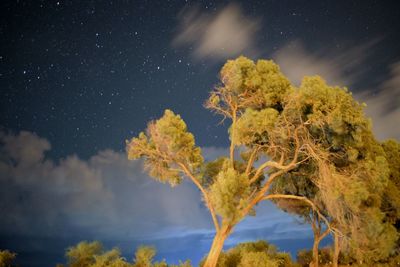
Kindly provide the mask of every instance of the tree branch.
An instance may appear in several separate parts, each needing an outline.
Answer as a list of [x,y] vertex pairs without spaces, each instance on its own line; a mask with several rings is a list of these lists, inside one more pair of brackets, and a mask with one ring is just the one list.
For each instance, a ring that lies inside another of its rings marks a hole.
[[206,190],[204,188],[185,165],[182,163],[178,163],[178,164],[182,169],[183,171],[190,179],[199,189],[202,192],[206,205],[210,211],[213,221],[216,231],[219,232],[220,228],[218,220],[214,209],[212,205]]
[[[285,165],[282,164],[283,159],[282,156],[279,163],[278,163],[274,161],[268,161],[261,165],[257,170],[255,174],[251,180],[250,179],[250,183],[254,183],[256,181],[266,168],[271,167],[281,170],[290,171],[288,170],[292,169],[301,163],[308,159],[308,157],[305,159],[297,163],[300,150],[300,142],[298,136],[298,132],[299,128],[296,128],[294,133],[295,145],[295,150],[293,158],[289,164]],[[269,182],[270,185],[270,178],[267,183]]]
[[307,198],[302,196],[291,195],[279,194],[272,194],[263,197],[263,200],[274,199],[294,199],[303,201],[310,205],[313,210],[318,214],[319,218],[321,218],[327,226],[329,230],[329,232],[334,230],[332,229],[328,220],[324,215],[322,215],[314,203]]
[[328,226],[327,228],[320,236],[318,242],[319,240],[319,242],[327,236],[331,231],[331,230]]
[[284,170],[280,170],[274,173],[269,176],[269,180],[266,183],[261,189],[258,193],[250,202],[242,211],[242,216],[246,216],[251,209],[259,202],[262,200],[265,194],[268,190],[273,180],[281,175],[287,171]]
[[232,168],[234,168],[234,159],[235,141],[235,134],[236,128],[235,130],[237,117],[236,111],[236,107],[232,104],[230,104],[232,111],[232,117],[231,134],[230,152],[230,159]]
[[291,166],[287,165],[289,166],[282,165],[274,161],[268,161],[264,163],[257,169],[257,170],[254,176],[251,178],[250,183],[251,184],[253,183],[259,178],[266,168],[271,167],[281,170],[285,170],[289,168]]
[[248,176],[249,175],[255,159],[259,150],[259,147],[256,147],[252,152],[248,161],[247,166],[245,172],[245,174]]

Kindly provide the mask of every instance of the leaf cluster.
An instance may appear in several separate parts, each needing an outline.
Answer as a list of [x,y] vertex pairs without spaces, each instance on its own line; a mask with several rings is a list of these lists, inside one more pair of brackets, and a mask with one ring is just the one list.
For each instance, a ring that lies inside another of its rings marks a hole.
[[[219,258],[217,266],[220,267],[246,267],[250,266],[271,267],[294,267],[295,265],[292,261],[291,256],[287,253],[279,252],[275,246],[263,240],[258,240],[260,241],[240,243],[234,247],[224,252],[222,252]],[[200,264],[202,267],[204,260]]]
[[191,267],[190,261],[181,262],[179,265],[168,265],[165,260],[154,262],[154,258],[156,254],[155,248],[150,246],[141,246],[137,248],[134,259],[132,263],[128,262],[125,258],[121,256],[121,252],[118,248],[114,248],[108,251],[105,251],[101,243],[97,241],[92,242],[82,241],[76,245],[67,249],[66,253],[67,263],[67,267],[140,267]]
[[168,182],[173,186],[179,184],[182,180],[182,174],[177,165],[182,164],[194,171],[198,170],[203,163],[203,159],[200,148],[196,146],[193,134],[187,131],[187,127],[185,123],[179,115],[175,115],[172,111],[166,110],[162,118],[154,122],[149,123],[146,133],[141,132],[138,137],[134,138],[127,142],[127,153],[129,159],[133,159],[144,158],[145,167],[148,171],[150,176],[162,182]]

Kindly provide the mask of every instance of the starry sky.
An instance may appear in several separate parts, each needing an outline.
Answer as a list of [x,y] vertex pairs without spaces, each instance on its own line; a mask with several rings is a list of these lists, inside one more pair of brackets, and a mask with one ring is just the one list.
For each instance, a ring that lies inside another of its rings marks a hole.
[[[23,266],[50,266],[63,261],[64,249],[81,240],[101,239],[108,247],[119,246],[128,259],[132,259],[134,248],[139,244],[154,244],[159,252],[158,257],[170,262],[190,258],[195,264],[207,252],[212,236],[211,222],[196,190],[187,182],[173,189],[150,180],[142,171],[140,162],[128,162],[124,153],[125,140],[136,135],[147,126],[147,121],[158,118],[167,107],[183,117],[207,159],[212,159],[227,152],[227,125],[219,124],[220,119],[202,107],[209,91],[218,83],[218,71],[226,60],[242,55],[255,59],[261,58],[274,59],[293,83],[297,86],[304,75],[322,75],[330,84],[348,87],[357,99],[367,103],[366,114],[373,119],[375,135],[381,140],[388,138],[400,139],[400,13],[395,1],[191,1],[20,1],[0,2],[0,249],[8,248],[16,251]],[[259,216],[245,220],[227,242],[227,247],[242,241],[263,238],[275,243],[282,249],[292,252],[301,247],[310,247],[311,232],[309,228],[266,203],[259,207]]]

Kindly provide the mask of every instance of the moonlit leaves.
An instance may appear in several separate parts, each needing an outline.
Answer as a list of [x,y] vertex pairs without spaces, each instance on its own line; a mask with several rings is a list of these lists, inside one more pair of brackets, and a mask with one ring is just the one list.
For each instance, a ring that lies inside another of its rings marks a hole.
[[246,203],[245,199],[249,196],[250,190],[250,184],[248,178],[245,174],[241,173],[230,167],[224,166],[222,170],[218,174],[214,183],[210,186],[211,200],[216,210],[217,214],[226,219],[230,221],[234,221],[237,217],[240,209],[244,207]]
[[235,126],[235,143],[238,145],[250,145],[255,144],[266,143],[268,136],[268,132],[274,130],[275,123],[278,118],[278,111],[274,109],[270,108],[266,108],[259,111],[251,109],[247,109],[243,114],[238,120]]
[[149,123],[146,133],[140,133],[139,136],[127,142],[127,151],[129,159],[134,159],[143,158],[146,170],[148,170],[150,176],[162,182],[168,182],[173,186],[180,183],[182,178],[179,166],[181,163],[195,173],[203,162],[203,158],[201,154],[201,149],[195,146],[194,136],[187,131],[187,127],[185,123],[179,115],[175,115],[172,111],[166,110],[162,118],[154,122]]
[[322,121],[324,121],[335,134],[340,135],[352,133],[354,138],[357,139],[361,129],[357,130],[359,128],[364,128],[361,130],[365,130],[369,129],[369,122],[365,117],[363,111],[363,105],[362,105],[355,101],[352,95],[346,88],[334,87],[328,86],[322,78],[317,76],[313,77],[305,77],[303,80],[299,90],[299,104],[302,105],[303,109],[308,109],[306,116],[309,121],[316,124]]
[[270,60],[258,60],[255,64],[255,62],[242,56],[234,60],[230,60],[225,64],[220,73],[221,79],[226,90],[235,98],[233,101],[237,101],[237,104],[243,108],[277,107],[278,104],[283,101],[284,96],[290,91],[291,87],[289,80],[280,72],[279,66]]

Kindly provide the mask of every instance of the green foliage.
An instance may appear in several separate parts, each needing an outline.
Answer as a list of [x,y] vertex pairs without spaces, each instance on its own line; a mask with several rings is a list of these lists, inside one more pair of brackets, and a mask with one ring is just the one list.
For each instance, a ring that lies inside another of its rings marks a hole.
[[132,267],[191,267],[191,264],[189,260],[185,261],[186,262],[181,262],[177,265],[171,265],[167,264],[165,260],[163,260],[159,262],[153,262],[156,254],[156,250],[154,247],[148,246],[141,246],[136,250],[135,254],[134,265],[133,263]]
[[146,246],[141,246],[136,250],[135,254],[135,258],[134,263],[135,261],[134,267],[151,267],[152,265],[153,259],[156,254],[156,251],[154,247]]
[[240,263],[236,266],[241,267],[253,266],[266,267],[278,267],[280,263],[276,260],[271,259],[266,253],[260,252],[249,252],[244,254],[243,253]]
[[[242,56],[234,60],[228,60],[220,72],[221,79],[225,88],[229,94],[236,98],[235,100],[245,108],[257,108],[278,107],[287,93],[292,89],[289,81],[280,71],[279,66],[272,61],[268,60],[258,60],[256,64],[251,60]],[[211,94],[210,100],[216,103],[215,94]]]
[[[185,260],[187,261],[183,262],[180,261],[179,265],[168,265],[168,267],[192,267],[190,260]],[[156,266],[155,266],[153,267],[158,267]]]
[[[262,240],[254,242],[241,243],[225,252],[222,252],[219,258],[217,266],[220,267],[246,267],[250,266],[271,267],[290,267],[295,266],[291,259],[289,254],[285,253],[278,252],[276,247]],[[199,264],[202,266],[203,262]]]
[[[135,253],[134,263],[127,262],[126,259],[121,256],[121,252],[118,248],[114,248],[108,251],[105,251],[101,243],[97,241],[91,242],[83,241],[74,246],[67,249],[66,255],[68,263],[67,267],[140,267],[191,267],[190,261],[180,262],[179,265],[168,265],[165,260],[158,262],[154,262],[154,258],[156,254],[155,248],[150,246],[142,246],[138,247]],[[0,250],[0,260],[2,253]]]
[[[305,192],[307,197],[311,199],[317,197],[316,201],[322,204],[325,214],[329,216],[350,242],[351,248],[357,256],[365,261],[373,259],[383,259],[389,256],[398,237],[394,230],[393,226],[386,222],[381,207],[384,191],[389,182],[389,167],[383,150],[373,136],[369,120],[363,115],[363,105],[356,102],[346,88],[330,87],[319,77],[305,77],[301,85],[288,100],[283,112],[288,120],[294,122],[300,116],[300,123],[305,122],[314,144],[314,150],[311,154],[312,158],[284,177],[279,178],[290,183],[275,184],[275,190],[285,191],[287,193],[296,193]],[[300,177],[303,175],[309,178],[316,187],[318,191],[304,191],[304,179],[297,179],[294,185],[290,181],[290,176]]]
[[95,263],[90,266],[93,267],[130,267],[131,265],[125,261],[125,259],[121,257],[121,253],[119,249],[115,248],[112,249],[112,250],[104,252],[103,254],[95,256]]
[[309,266],[309,265],[313,260],[313,255],[312,250],[302,249],[297,252],[297,263],[298,263],[303,267]]
[[[313,254],[311,250],[304,249],[297,251],[297,262],[300,266],[304,267],[308,267],[313,260]],[[323,266],[331,266],[332,262],[332,253],[331,248],[327,247],[318,250],[319,259],[319,263]],[[343,261],[339,261],[340,264],[343,264]]]
[[101,243],[97,241],[92,242],[82,241],[75,246],[68,248],[66,252],[66,255],[69,267],[83,267],[90,266],[96,262],[96,256],[103,254],[103,247]]
[[203,161],[200,148],[195,146],[195,141],[193,135],[187,131],[187,126],[180,116],[175,114],[169,110],[165,110],[164,116],[158,120],[149,124],[146,133],[140,133],[138,137],[127,142],[127,151],[129,159],[137,159],[143,157],[145,160],[145,166],[151,176],[162,182],[168,182],[173,186],[180,183],[182,178],[180,172],[176,167],[177,163],[183,164],[188,168],[195,171],[202,165]]
[[17,254],[9,251],[10,250],[0,250],[0,267],[10,267],[12,266],[12,262],[14,261]]
[[[399,225],[400,217],[400,143],[394,140],[388,140],[382,144],[386,157],[386,159],[389,165],[389,180],[385,190],[382,202],[382,209],[385,213],[386,217],[385,219],[393,225]],[[399,227],[397,226],[397,230],[399,233]]]
[[229,167],[224,167],[218,174],[214,183],[211,185],[210,190],[211,201],[217,213],[224,218],[230,221],[238,220],[238,211],[246,205],[246,199],[250,192],[250,187],[249,180],[247,176],[237,171],[233,168]]
[[[393,253],[398,237],[397,231],[393,224],[398,222],[399,208],[399,167],[398,146],[392,142],[381,144],[375,140],[369,119],[365,117],[362,104],[358,103],[347,89],[329,86],[321,77],[305,77],[298,88],[293,87],[274,62],[265,60],[253,61],[244,57],[226,62],[220,73],[222,84],[213,90],[204,106],[209,109],[233,121],[229,130],[231,143],[229,158],[220,158],[213,162],[204,163],[200,148],[195,146],[194,138],[179,115],[167,110],[162,118],[149,124],[146,132],[127,142],[128,159],[142,158],[150,175],[160,181],[175,185],[180,183],[184,175],[190,178],[202,193],[205,203],[209,209],[216,229],[225,229],[225,234],[216,236],[226,238],[236,224],[246,216],[254,212],[254,205],[266,198],[265,194],[282,194],[307,198],[340,232],[350,247],[349,251],[360,261],[384,260]],[[284,210],[306,217],[316,214],[308,207],[286,198],[275,202]],[[256,253],[247,259],[245,264],[261,264],[267,256]],[[266,157],[269,161],[258,170],[255,162]],[[239,145],[244,156],[239,160],[233,155]],[[264,182],[264,173],[269,173],[269,182]],[[210,264],[216,261],[217,256],[213,256]],[[260,262],[249,262],[256,259]]]
[[132,266],[122,257],[119,248],[114,248],[108,251],[104,251],[103,247],[101,243],[97,241],[92,242],[82,241],[75,246],[68,248],[66,252],[66,256],[68,264],[67,267],[128,267]]
[[298,95],[296,100],[297,104],[302,107],[301,111],[305,115],[308,122],[312,123],[314,127],[328,126],[330,137],[333,143],[342,144],[336,137],[346,134],[351,134],[355,140],[360,140],[360,130],[370,128],[369,122],[365,117],[363,113],[363,106],[356,102],[346,88],[334,87],[328,86],[323,79],[317,76],[312,77],[306,77],[304,78],[298,91]]
[[262,144],[267,142],[266,138],[268,138],[268,132],[272,131],[278,118],[278,110],[271,108],[267,108],[260,110],[246,109],[242,116],[237,121],[235,126],[235,143],[238,145],[247,145]]

